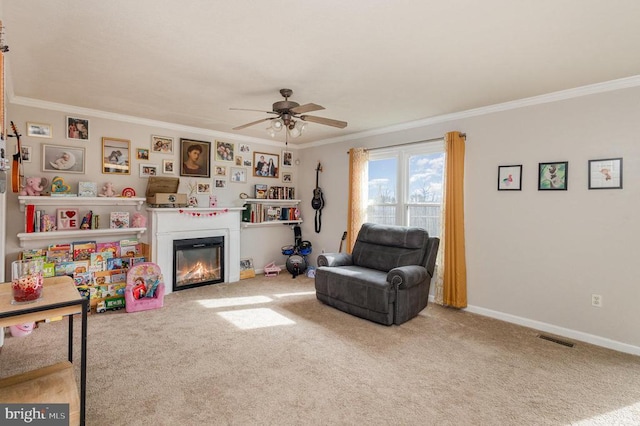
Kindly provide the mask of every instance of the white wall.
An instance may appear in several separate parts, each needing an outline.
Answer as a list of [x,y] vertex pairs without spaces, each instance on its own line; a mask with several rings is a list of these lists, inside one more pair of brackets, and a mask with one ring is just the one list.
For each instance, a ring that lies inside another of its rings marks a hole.
[[[640,88],[636,87],[480,115],[462,114],[432,125],[302,150],[301,188],[310,198],[314,181],[313,167],[321,160],[325,171],[319,179],[326,198],[322,233],[312,235],[314,247],[335,251],[346,225],[348,162],[347,149],[359,146],[374,147],[441,137],[445,132],[456,130],[466,133],[465,206],[469,310],[577,339],[640,355],[640,286],[634,266],[640,252],[637,244],[640,228],[636,212],[640,207],[639,187],[640,175]],[[587,190],[587,160],[623,156],[623,190]],[[569,161],[568,191],[537,191],[538,162]],[[523,163],[523,191],[497,191],[497,166]],[[602,294],[603,306],[598,308],[591,306],[591,293]],[[311,221],[307,221],[304,230],[312,234]]]
[[[24,164],[24,176],[45,176],[50,180],[57,174],[42,171],[42,144],[86,147],[86,161],[85,174],[60,174],[76,191],[78,180],[98,182],[99,189],[106,181],[112,181],[119,192],[126,187],[134,188],[137,196],[144,196],[148,180],[139,177],[139,163],[158,164],[160,172],[163,159],[173,159],[179,167],[179,138],[187,138],[212,142],[212,148],[217,140],[234,143],[238,151],[240,143],[248,144],[252,151],[281,155],[285,144],[276,141],[235,138],[231,135],[222,138],[209,131],[123,117],[105,118],[107,114],[97,111],[81,114],[9,103],[7,107],[7,121],[14,121],[22,136],[21,141],[24,146],[32,146],[32,161]],[[253,257],[256,269],[261,269],[268,263],[273,261],[283,265],[287,258],[281,252],[281,246],[292,244],[294,240],[293,232],[289,227],[272,226],[265,227],[241,228],[242,257]],[[131,174],[122,176],[113,174],[101,174],[102,136],[131,140]],[[253,184],[262,183],[272,186],[285,186],[280,178],[252,177],[252,168],[246,168],[247,184],[229,182],[229,169],[234,163],[212,161],[212,170],[215,165],[227,166],[227,188],[220,190],[213,188],[213,193],[218,195],[218,206],[237,206],[240,192],[244,192],[253,197]],[[19,211],[17,195],[9,192],[6,197],[7,205],[7,230],[5,264],[7,268],[17,257],[21,249],[15,234],[24,231],[24,214]],[[151,153],[149,161],[135,160],[136,148],[150,148],[152,134],[174,137],[174,155]],[[66,139],[65,122],[67,114],[90,119],[90,139],[86,141]],[[26,137],[26,125],[27,121],[52,124],[53,128],[53,139]],[[213,170],[211,179],[181,177],[179,192],[188,193],[188,182],[204,181],[213,182]],[[293,172],[293,185],[285,185],[298,187],[297,167],[283,169]],[[10,138],[8,142],[9,153],[15,152],[15,138]],[[298,158],[297,148],[289,144],[288,150],[293,151],[293,161]],[[200,196],[200,202],[208,206],[208,196]],[[179,177],[178,170],[175,175],[158,175]],[[146,235],[141,240],[146,241]],[[48,212],[55,213],[55,209]]]

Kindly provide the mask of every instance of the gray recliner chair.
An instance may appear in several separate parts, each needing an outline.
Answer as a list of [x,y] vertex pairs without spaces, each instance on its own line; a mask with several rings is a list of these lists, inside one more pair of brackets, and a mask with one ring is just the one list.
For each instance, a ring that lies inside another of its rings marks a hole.
[[429,237],[427,230],[421,228],[383,225],[365,223],[359,231],[352,253],[326,253],[319,256],[317,260],[318,266],[315,277],[316,298],[326,304],[348,313],[376,322],[387,325],[403,323],[414,317],[427,306],[430,284],[434,271],[439,242],[439,237]]

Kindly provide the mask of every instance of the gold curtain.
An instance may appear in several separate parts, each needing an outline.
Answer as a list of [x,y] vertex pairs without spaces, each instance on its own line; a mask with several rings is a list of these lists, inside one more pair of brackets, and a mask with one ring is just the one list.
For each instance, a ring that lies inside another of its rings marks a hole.
[[463,136],[458,132],[448,132],[445,137],[446,169],[445,178],[444,209],[443,213],[444,231],[443,235],[444,245],[444,265],[442,291],[443,305],[459,308],[465,308],[467,304],[466,263],[464,225],[464,170],[465,142]]
[[347,252],[351,253],[353,247],[358,233],[366,217],[366,201],[363,189],[364,185],[367,185],[367,178],[366,174],[368,158],[368,152],[363,148],[353,148],[349,150],[349,191],[348,212],[347,235],[346,246]]

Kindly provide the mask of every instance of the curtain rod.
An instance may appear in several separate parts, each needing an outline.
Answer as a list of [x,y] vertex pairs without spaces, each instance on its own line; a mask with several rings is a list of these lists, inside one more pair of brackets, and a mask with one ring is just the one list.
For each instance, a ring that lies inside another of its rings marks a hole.
[[[436,138],[430,139],[404,143],[386,146],[371,148],[366,148],[363,150],[368,151],[372,151],[397,147],[411,145],[415,144],[424,143],[439,141],[443,141],[445,137],[438,137],[440,138]],[[459,135],[463,138],[466,138],[466,133],[462,133]],[[349,153],[348,151],[347,154]]]

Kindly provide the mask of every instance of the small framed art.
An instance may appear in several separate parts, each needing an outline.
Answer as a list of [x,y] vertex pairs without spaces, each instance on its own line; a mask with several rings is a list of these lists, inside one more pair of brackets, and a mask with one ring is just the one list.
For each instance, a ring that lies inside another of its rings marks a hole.
[[50,124],[27,122],[27,136],[33,137],[48,138],[52,138],[52,128]]
[[151,151],[155,153],[168,154],[173,154],[173,148],[174,138],[170,137],[153,135],[151,137]]
[[588,189],[622,189],[622,172],[623,158],[612,158],[610,159],[589,160],[588,165],[589,180],[588,181]]
[[289,172],[283,172],[282,175],[282,182],[284,183],[288,183],[288,184],[292,183],[293,179],[293,173]]
[[42,170],[46,172],[84,173],[85,173],[85,148],[81,148],[68,146],[52,145],[48,145],[42,144],[42,157],[43,161],[42,166]]
[[553,162],[551,163],[539,163],[538,184],[538,190],[567,190],[568,186],[568,162]]
[[235,153],[234,154],[235,148],[235,144],[226,142],[216,141],[216,150],[215,157],[216,161],[228,161],[233,162]]
[[149,150],[147,149],[141,148],[137,148],[136,151],[136,158],[139,160],[149,160]]
[[214,184],[216,189],[226,189],[227,185],[227,180],[225,179],[220,179],[216,178],[215,180],[214,178]]
[[209,182],[197,182],[196,187],[196,193],[199,194],[211,194],[211,183]]
[[102,173],[107,174],[130,174],[130,140],[105,137],[103,137],[102,140],[103,161],[102,159],[103,166]]
[[158,172],[157,171],[158,166],[154,164],[140,164],[139,167],[139,177],[144,178],[148,178],[151,176],[157,176]]
[[78,139],[85,140],[89,139],[89,120],[87,119],[71,117],[67,117],[67,139]]
[[498,190],[521,190],[522,169],[522,165],[510,165],[506,166],[498,166]]
[[230,170],[230,176],[231,182],[240,183],[246,183],[247,181],[247,177],[246,170],[245,168],[237,167],[231,167]]
[[214,168],[214,176],[226,176],[227,174],[227,168],[226,166],[222,166],[216,165]]
[[30,146],[21,145],[21,159],[23,163],[28,163],[32,162],[32,147]]
[[175,174],[175,169],[174,160],[170,160],[166,159],[162,161],[162,170],[163,174]]
[[253,163],[255,166],[253,172],[253,176],[264,177],[279,178],[279,169],[280,159],[278,154],[272,154],[260,152],[253,152]]
[[293,167],[293,152],[291,151],[283,150],[282,153],[282,167]]

